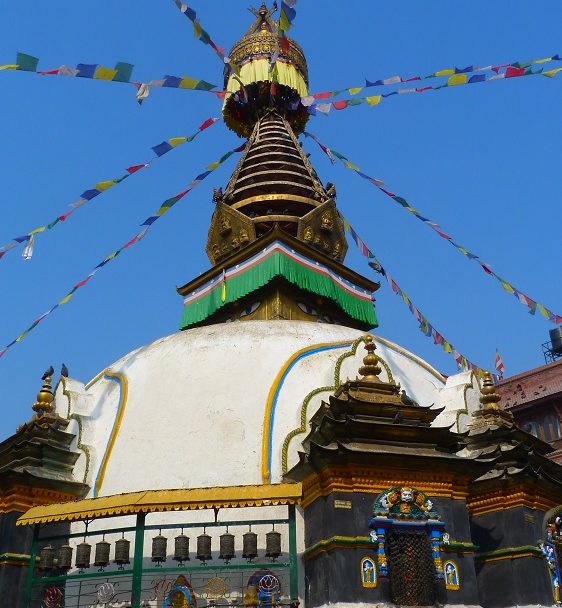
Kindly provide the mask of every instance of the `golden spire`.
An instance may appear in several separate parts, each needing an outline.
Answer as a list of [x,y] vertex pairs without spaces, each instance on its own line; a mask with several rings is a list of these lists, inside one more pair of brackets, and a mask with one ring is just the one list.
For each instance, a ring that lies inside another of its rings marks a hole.
[[500,408],[498,404],[502,397],[496,392],[491,373],[485,370],[482,384],[480,402],[485,410],[486,409],[499,410]]
[[381,381],[378,377],[382,370],[379,364],[379,357],[375,354],[376,346],[371,336],[367,334],[365,337],[365,349],[368,353],[363,359],[363,366],[359,368],[359,373],[363,376],[362,380],[369,381]]
[[54,408],[52,403],[54,399],[54,396],[52,390],[51,382],[54,371],[53,367],[51,365],[48,370],[42,375],[43,385],[37,396],[37,401],[32,405],[32,409],[35,411],[37,416],[39,417],[43,415],[52,413]]

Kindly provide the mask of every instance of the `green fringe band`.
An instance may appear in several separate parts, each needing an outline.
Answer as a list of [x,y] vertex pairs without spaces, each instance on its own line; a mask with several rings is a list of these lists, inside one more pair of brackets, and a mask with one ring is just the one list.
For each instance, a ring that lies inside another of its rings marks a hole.
[[276,252],[255,266],[232,278],[227,279],[225,301],[220,298],[223,290],[220,280],[213,290],[198,300],[185,306],[180,323],[180,329],[184,329],[206,319],[222,307],[239,299],[271,282],[276,277],[283,277],[292,284],[307,291],[329,298],[351,317],[372,327],[377,327],[378,323],[372,302],[361,299],[344,290],[329,277],[302,265],[279,252]]

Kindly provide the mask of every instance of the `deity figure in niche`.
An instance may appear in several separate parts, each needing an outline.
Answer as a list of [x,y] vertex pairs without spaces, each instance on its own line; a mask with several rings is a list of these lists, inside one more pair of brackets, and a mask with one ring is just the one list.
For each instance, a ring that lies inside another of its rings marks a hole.
[[368,588],[374,588],[377,582],[376,577],[376,569],[374,560],[368,557],[366,557],[361,560],[361,578],[362,586]]
[[455,590],[459,588],[459,578],[458,571],[457,567],[455,563],[451,561],[446,561],[444,568],[446,588]]

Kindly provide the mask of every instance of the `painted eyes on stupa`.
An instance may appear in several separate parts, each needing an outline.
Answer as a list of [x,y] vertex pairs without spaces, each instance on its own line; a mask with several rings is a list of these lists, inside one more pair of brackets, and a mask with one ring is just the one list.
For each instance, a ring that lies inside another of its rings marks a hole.
[[261,302],[257,301],[259,302],[255,302],[241,311],[240,315],[240,319],[251,314],[255,312],[259,307],[261,303]]

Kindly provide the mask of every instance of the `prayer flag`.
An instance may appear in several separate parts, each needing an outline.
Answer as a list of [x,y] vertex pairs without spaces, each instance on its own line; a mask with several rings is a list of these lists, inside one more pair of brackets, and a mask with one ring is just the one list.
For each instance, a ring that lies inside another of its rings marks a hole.
[[498,372],[500,376],[500,378],[502,378],[505,370],[505,367],[498,349],[496,349],[495,360],[495,368]]
[[23,53],[18,52],[16,57],[17,69],[21,71],[28,71],[35,72],[37,69],[39,59],[30,55]]

